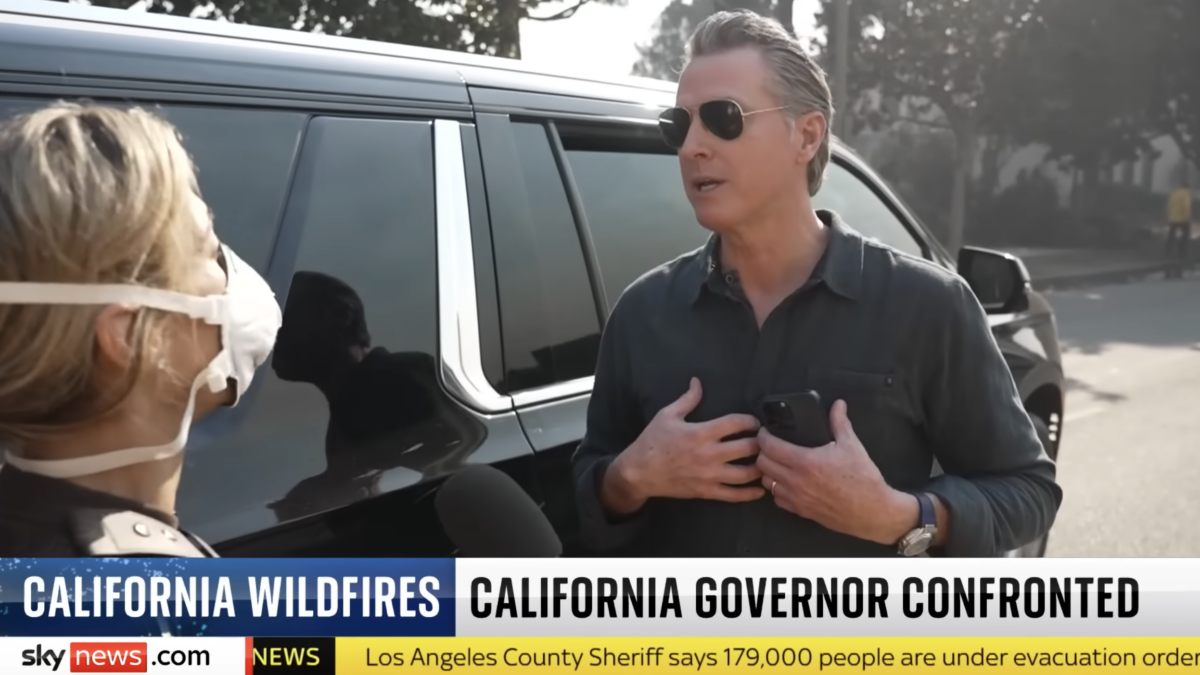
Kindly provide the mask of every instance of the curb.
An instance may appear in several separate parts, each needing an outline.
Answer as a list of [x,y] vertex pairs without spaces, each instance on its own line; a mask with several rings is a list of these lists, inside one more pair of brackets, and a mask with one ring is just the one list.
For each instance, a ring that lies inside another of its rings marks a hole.
[[1046,277],[1031,280],[1034,289],[1039,291],[1050,290],[1060,290],[1094,285],[1124,283],[1143,280],[1181,266],[1179,263],[1160,262],[1139,267]]

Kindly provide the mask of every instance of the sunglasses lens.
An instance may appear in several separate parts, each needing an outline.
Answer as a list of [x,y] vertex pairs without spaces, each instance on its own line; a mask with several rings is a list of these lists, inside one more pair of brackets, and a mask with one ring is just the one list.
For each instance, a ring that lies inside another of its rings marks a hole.
[[699,109],[699,116],[706,128],[717,137],[727,141],[731,141],[739,137],[743,130],[743,120],[742,111],[734,101],[720,100],[707,102],[701,105]]
[[686,140],[691,120],[689,112],[682,108],[671,108],[664,111],[659,117],[659,126],[661,134],[665,143],[672,148],[678,150]]

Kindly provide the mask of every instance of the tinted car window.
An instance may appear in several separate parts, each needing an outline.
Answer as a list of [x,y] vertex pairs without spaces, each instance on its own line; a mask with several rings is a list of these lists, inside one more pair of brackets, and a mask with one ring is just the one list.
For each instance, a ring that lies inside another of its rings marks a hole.
[[[306,116],[300,113],[137,103],[156,112],[176,126],[195,165],[201,192],[213,212],[217,234],[245,260],[261,272],[266,270],[299,138]],[[46,106],[52,99],[0,99],[0,118],[5,119]],[[119,107],[130,107],[130,103],[112,103]]]
[[[677,157],[665,154],[568,149],[567,155],[583,202],[610,306],[632,282],[654,267],[704,245],[709,233],[698,224],[681,182]],[[922,248],[899,219],[875,193],[855,175],[836,163],[830,163],[821,189],[814,200],[815,207],[835,210],[856,231],[912,255],[923,256]]]
[[302,113],[174,106],[163,106],[158,111],[179,129],[184,145],[193,159],[201,192],[214,214],[214,223],[218,236],[248,262],[265,272],[291,174],[300,134],[307,117]]
[[457,452],[471,452],[483,437],[478,422],[445,398],[437,384],[437,302],[432,127],[428,122],[316,118],[309,125],[270,273],[284,311],[284,321],[271,360],[257,373],[258,386],[242,404],[213,418],[189,449],[179,503],[181,518],[213,541],[328,510],[415,483],[453,462]]
[[593,375],[599,346],[599,323],[576,226],[546,128],[539,124],[514,122],[481,115],[478,122],[493,230],[502,324],[506,375],[503,390],[514,392]]
[[880,197],[860,178],[836,162],[831,162],[827,168],[823,184],[813,200],[815,208],[832,210],[840,215],[849,227],[866,237],[875,239],[898,250],[919,257],[925,257],[920,245],[904,224]]
[[704,245],[710,233],[696,222],[694,211],[685,194],[676,155],[567,149],[567,157],[583,203],[610,307],[630,284],[652,268]]

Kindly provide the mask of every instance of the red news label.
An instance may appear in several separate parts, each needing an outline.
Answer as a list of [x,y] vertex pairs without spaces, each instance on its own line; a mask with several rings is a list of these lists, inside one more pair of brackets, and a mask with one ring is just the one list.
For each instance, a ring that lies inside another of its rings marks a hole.
[[106,642],[86,643],[72,642],[70,646],[70,673],[146,673],[149,661],[146,642]]

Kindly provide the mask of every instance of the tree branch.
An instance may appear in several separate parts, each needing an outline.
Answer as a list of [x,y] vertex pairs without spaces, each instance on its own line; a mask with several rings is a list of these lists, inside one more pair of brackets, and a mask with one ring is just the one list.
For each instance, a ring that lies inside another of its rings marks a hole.
[[537,21],[555,21],[570,18],[583,6],[592,1],[590,0],[578,0],[574,5],[552,15],[544,17],[526,16],[527,19]]
[[946,131],[954,131],[953,127],[946,123],[903,116],[893,117],[893,122],[907,123]]

